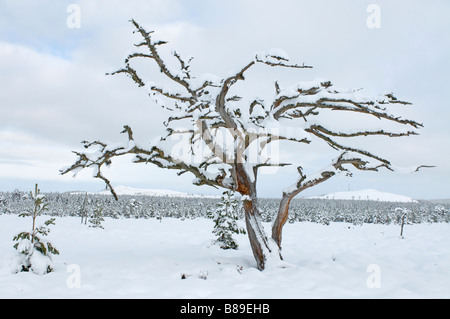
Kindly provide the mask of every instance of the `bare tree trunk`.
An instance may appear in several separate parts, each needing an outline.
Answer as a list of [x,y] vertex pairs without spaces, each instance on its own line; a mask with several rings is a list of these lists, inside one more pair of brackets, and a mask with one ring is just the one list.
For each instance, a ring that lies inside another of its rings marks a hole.
[[332,172],[323,172],[321,177],[304,183],[301,181],[306,178],[303,176],[302,180],[297,184],[297,188],[287,193],[283,192],[282,198],[280,204],[277,216],[272,226],[272,238],[277,244],[281,255],[281,250],[282,230],[288,218],[290,202],[298,194],[306,189],[321,183],[327,180],[332,177],[336,173]]
[[83,224],[83,220],[84,218],[87,214],[87,210],[86,206],[87,202],[87,191],[86,193],[80,210],[81,220],[81,224]]
[[257,206],[257,202],[256,198],[244,201],[244,207],[246,226],[248,236],[252,250],[253,254],[257,264],[257,268],[264,271],[266,259],[266,254],[271,252],[268,246],[268,241],[261,223],[260,222],[260,217],[259,212]]
[[283,196],[280,202],[280,204],[277,216],[272,226],[272,238],[277,244],[281,251],[282,229],[286,222],[288,218],[289,210],[289,206],[292,199],[295,195],[296,194],[291,193],[289,194],[283,194]]
[[261,219],[257,204],[257,196],[255,183],[250,181],[249,177],[241,164],[236,164],[236,178],[238,182],[238,192],[247,197],[243,202],[243,206],[245,214],[246,228],[252,251],[257,264],[257,268],[261,271],[265,269],[266,263],[266,256],[271,253],[271,248],[270,250],[268,239],[261,223]]

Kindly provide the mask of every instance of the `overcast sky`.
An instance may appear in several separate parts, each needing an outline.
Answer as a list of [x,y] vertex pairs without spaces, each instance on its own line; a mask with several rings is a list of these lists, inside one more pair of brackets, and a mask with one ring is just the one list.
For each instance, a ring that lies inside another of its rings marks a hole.
[[[162,133],[166,113],[153,103],[146,93],[124,76],[108,76],[104,74],[121,68],[125,56],[132,51],[136,39],[129,19],[133,18],[156,33],[158,37],[169,41],[168,49],[195,57],[192,68],[195,74],[209,73],[224,76],[239,68],[258,51],[281,48],[296,62],[312,65],[313,69],[286,73],[276,72],[259,76],[258,69],[248,80],[254,80],[253,87],[259,88],[258,79],[278,80],[286,85],[319,77],[331,80],[337,87],[362,88],[370,95],[392,90],[397,97],[414,103],[402,113],[425,125],[418,136],[369,142],[364,148],[378,152],[399,166],[427,164],[438,166],[412,174],[356,172],[352,178],[340,176],[305,192],[303,196],[318,195],[330,192],[370,188],[406,195],[419,199],[450,198],[450,81],[449,0],[418,1],[341,1],[293,1],[136,0],[122,1],[0,0],[0,191],[31,190],[35,183],[40,183],[42,191],[60,191],[75,190],[98,191],[104,188],[102,181],[93,179],[90,169],[75,177],[59,175],[59,169],[72,164],[76,158],[71,150],[81,150],[80,140],[122,141],[121,129],[124,124],[132,126],[136,138],[143,143]],[[207,187],[196,187],[191,184],[192,176],[185,174],[179,177],[173,172],[146,165],[130,164],[130,158],[119,158],[106,173],[112,184],[210,194],[220,193]],[[259,193],[265,197],[279,197],[283,188],[295,181],[295,167],[260,176]],[[304,148],[296,157],[305,168],[314,172],[333,159],[327,147],[326,153],[310,154]]]

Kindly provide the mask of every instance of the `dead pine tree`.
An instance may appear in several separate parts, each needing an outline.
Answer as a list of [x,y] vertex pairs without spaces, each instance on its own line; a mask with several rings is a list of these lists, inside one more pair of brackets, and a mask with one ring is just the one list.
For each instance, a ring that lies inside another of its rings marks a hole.
[[88,215],[88,207],[87,209],[88,195],[86,191],[80,210],[81,220],[81,224],[83,224],[83,219],[84,221],[85,226],[87,221]]
[[404,239],[403,235],[403,232],[405,223],[407,223],[408,215],[410,212],[408,209],[404,208],[399,208],[399,207],[395,209],[395,212],[399,213],[399,222],[401,227],[400,232],[400,238]]
[[[318,79],[284,87],[275,80],[271,99],[265,99],[246,96],[246,75],[258,66],[259,70],[293,69],[301,71],[312,66],[293,63],[282,50],[273,50],[255,54],[232,75],[222,78],[210,75],[194,76],[191,67],[192,57],[183,57],[176,51],[164,58],[159,49],[168,42],[154,39],[154,31],[148,31],[135,21],[130,20],[139,39],[135,51],[127,56],[122,67],[110,75],[126,75],[140,87],[145,88],[154,102],[167,111],[166,134],[144,146],[135,142],[131,127],[125,125],[122,132],[126,137],[122,144],[109,144],[100,140],[82,142],[87,152],[74,152],[78,157],[74,164],[61,170],[62,175],[89,167],[94,169],[94,177],[102,179],[115,198],[116,194],[110,182],[102,172],[116,157],[133,154],[133,163],[151,163],[161,168],[177,170],[179,175],[189,172],[195,177],[193,183],[238,192],[244,197],[243,205],[248,236],[258,269],[263,270],[270,256],[280,259],[282,229],[288,217],[289,205],[292,199],[304,190],[322,183],[340,173],[351,175],[350,169],[365,171],[377,171],[382,168],[394,171],[395,167],[384,157],[342,142],[360,137],[382,136],[394,138],[415,135],[422,124],[389,112],[388,108],[410,106],[408,102],[397,99],[391,92],[374,97],[366,96],[358,89],[336,89],[329,80]],[[258,174],[263,167],[293,165],[298,167],[292,185],[283,190],[279,210],[273,225],[271,239],[266,233],[262,226],[257,193]],[[327,166],[317,172],[309,173],[296,163],[281,163],[274,152],[274,142],[291,143],[291,149],[321,143],[329,146],[335,154]],[[159,70],[152,78],[161,77],[160,84],[144,80],[143,74],[134,67],[147,61]],[[368,124],[357,127],[360,119],[375,119],[377,128],[382,123],[394,124],[405,129],[399,130],[390,130],[391,124],[385,129],[368,129]],[[336,129],[339,123],[348,124]]]

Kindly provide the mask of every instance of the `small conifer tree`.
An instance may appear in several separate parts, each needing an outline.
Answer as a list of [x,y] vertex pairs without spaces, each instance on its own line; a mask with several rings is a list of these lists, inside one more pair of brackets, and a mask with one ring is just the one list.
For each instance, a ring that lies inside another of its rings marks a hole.
[[89,221],[90,224],[92,224],[88,227],[99,228],[104,228],[101,223],[104,221],[103,216],[103,207],[99,206],[101,205],[97,203],[97,206],[94,208],[93,213]]
[[217,205],[215,212],[210,213],[210,217],[213,219],[215,224],[213,232],[217,237],[216,243],[218,243],[222,249],[237,249],[238,245],[232,236],[234,234],[245,234],[245,230],[237,225],[239,205],[239,203],[232,191],[227,191],[223,193],[220,201]]
[[48,204],[44,195],[41,194],[37,184],[36,183],[34,195],[31,191],[30,193],[34,204],[33,210],[19,214],[19,217],[32,217],[32,228],[31,232],[22,232],[16,235],[12,240],[18,242],[13,246],[19,253],[19,258],[15,272],[24,271],[31,271],[37,274],[45,274],[53,271],[52,262],[50,254],[58,255],[59,251],[49,242],[42,240],[41,236],[46,236],[50,231],[49,226],[54,224],[55,219],[52,218],[44,222],[43,226],[36,227],[36,218],[48,209]]

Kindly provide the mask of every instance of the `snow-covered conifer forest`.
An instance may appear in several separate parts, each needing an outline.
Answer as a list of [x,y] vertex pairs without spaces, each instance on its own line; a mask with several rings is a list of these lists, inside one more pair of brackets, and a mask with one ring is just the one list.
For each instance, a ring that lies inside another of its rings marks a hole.
[[[49,203],[47,215],[62,217],[90,217],[98,206],[103,208],[103,216],[116,219],[131,218],[171,218],[188,219],[207,218],[208,211],[214,210],[220,198],[200,197],[192,198],[167,196],[121,195],[117,201],[110,195],[97,194],[47,193],[46,197]],[[416,203],[403,203],[379,201],[319,199],[298,198],[292,201],[289,218],[289,223],[302,222],[312,222],[327,225],[332,222],[342,222],[360,225],[364,223],[371,224],[397,224],[401,215],[395,209],[402,207],[409,209],[408,220],[412,224],[441,222],[450,223],[449,204],[430,201],[420,201]],[[18,214],[28,209],[33,200],[27,192],[16,190],[12,192],[0,192],[0,214]],[[260,203],[263,222],[272,222],[279,205],[279,199],[261,198]],[[240,219],[243,219],[243,213],[240,209]]]

